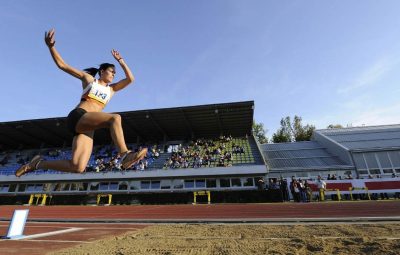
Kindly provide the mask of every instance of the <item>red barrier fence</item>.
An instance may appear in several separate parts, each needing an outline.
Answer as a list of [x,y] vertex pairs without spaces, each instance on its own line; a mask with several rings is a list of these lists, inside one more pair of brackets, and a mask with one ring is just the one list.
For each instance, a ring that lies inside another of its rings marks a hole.
[[[347,180],[349,179],[343,180],[324,180],[326,183],[326,189],[330,190],[334,190],[339,189],[340,192],[343,193],[349,192],[349,188],[357,188],[355,189],[365,188],[370,191],[377,192],[400,192],[400,178],[383,178],[379,179],[353,179]],[[308,181],[309,184],[313,192],[319,191],[316,182]]]

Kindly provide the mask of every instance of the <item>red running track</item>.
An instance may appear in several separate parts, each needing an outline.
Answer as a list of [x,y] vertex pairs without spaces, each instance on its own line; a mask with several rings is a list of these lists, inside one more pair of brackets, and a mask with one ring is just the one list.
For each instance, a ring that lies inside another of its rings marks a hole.
[[[345,218],[352,220],[367,217],[394,220],[400,221],[400,200],[393,200],[389,201],[367,201],[345,202],[313,203],[287,203],[265,204],[227,204],[205,205],[164,205],[144,206],[140,205],[132,206],[33,206],[0,206],[0,219],[7,221],[0,222],[0,235],[6,234],[9,222],[15,209],[29,209],[28,222],[24,232],[28,239],[18,240],[0,240],[0,254],[5,255],[27,254],[34,255],[45,254],[50,251],[54,251],[86,243],[90,243],[103,238],[109,237],[144,228],[149,225],[128,222],[185,222],[198,221],[203,222],[220,221],[245,222],[258,221],[265,222],[277,220],[284,222],[289,222],[295,220],[299,221],[307,219],[325,221],[339,221]],[[106,221],[115,223],[100,223],[95,221]],[[64,223],[68,221],[82,221],[73,223]],[[125,222],[118,225],[117,221]],[[60,231],[63,233],[57,233],[53,231]],[[49,223],[44,221],[54,221]]]
[[[123,234],[129,231],[136,231],[146,227],[149,225],[135,224],[96,224],[92,223],[88,224],[80,223],[36,223],[28,222],[25,228],[24,235],[29,238],[20,240],[8,240],[0,239],[0,255],[18,255],[22,254],[37,255],[43,255],[51,251],[55,251],[66,248],[84,244],[94,242],[100,239],[106,238]],[[6,233],[8,226],[7,222],[0,222],[0,233]],[[65,231],[62,233],[54,233],[54,231]]]
[[226,204],[204,205],[142,205],[120,206],[33,206],[29,207],[23,206],[0,206],[0,219],[6,220],[11,218],[12,214],[15,209],[30,209],[28,220],[69,221],[98,221],[115,222],[120,221],[143,222],[172,221],[170,222],[183,221],[230,221],[253,221],[257,220],[264,221],[282,219],[299,219],[310,218],[312,219],[323,218],[366,217],[400,217],[400,200],[393,200],[389,201],[366,201],[344,202],[299,203],[252,204]]

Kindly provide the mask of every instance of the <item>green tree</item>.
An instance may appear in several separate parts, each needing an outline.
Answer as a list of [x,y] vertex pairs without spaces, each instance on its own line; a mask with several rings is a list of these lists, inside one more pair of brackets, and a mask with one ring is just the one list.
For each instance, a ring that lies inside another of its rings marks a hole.
[[291,139],[289,134],[285,133],[283,129],[281,127],[277,132],[273,134],[272,138],[272,142],[274,143],[278,143],[291,142]]
[[271,140],[275,143],[291,142],[298,141],[308,141],[310,140],[314,130],[315,130],[315,126],[307,124],[305,127],[302,123],[302,118],[296,115],[295,115],[292,122],[289,116],[281,119],[281,126],[276,133],[274,133]]
[[343,128],[343,126],[339,124],[331,124],[326,128],[330,129],[341,128]]
[[273,134],[272,139],[273,142],[276,143],[292,142],[293,141],[292,134],[293,133],[292,130],[290,117],[285,117],[287,118],[282,118],[280,122],[281,126],[277,131],[277,132]]
[[302,118],[298,116],[295,116],[294,119],[293,130],[294,128],[294,137],[295,141],[307,141],[311,140],[312,135],[314,130],[315,130],[315,126],[307,124],[308,125],[303,126],[302,122]]
[[253,132],[253,133],[256,138],[260,144],[268,143],[268,138],[266,136],[267,130],[264,129],[264,127],[263,123],[256,123],[253,119],[253,126],[252,124]]

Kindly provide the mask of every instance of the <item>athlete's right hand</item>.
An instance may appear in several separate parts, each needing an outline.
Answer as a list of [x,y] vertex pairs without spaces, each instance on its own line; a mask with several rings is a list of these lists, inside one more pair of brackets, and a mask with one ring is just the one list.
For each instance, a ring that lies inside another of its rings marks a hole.
[[52,29],[47,32],[45,32],[45,42],[48,47],[51,48],[55,45],[55,41],[54,36],[55,32],[54,28]]

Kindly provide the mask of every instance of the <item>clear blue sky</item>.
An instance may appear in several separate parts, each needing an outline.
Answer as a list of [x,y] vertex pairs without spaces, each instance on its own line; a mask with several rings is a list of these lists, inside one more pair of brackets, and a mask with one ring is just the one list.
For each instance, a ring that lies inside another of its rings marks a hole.
[[[81,92],[80,81],[57,69],[43,41],[45,29],[56,28],[56,46],[67,63],[81,69],[114,60],[109,52],[113,48],[119,50],[131,68],[136,78],[134,85],[118,93],[104,110],[108,112],[163,108],[251,100],[255,100],[255,121],[263,123],[268,130],[267,136],[271,137],[278,127],[281,117],[298,115],[302,117],[304,124],[312,124],[319,128],[325,128],[330,124],[374,125],[399,123],[400,105],[400,1],[371,1],[365,0],[327,1],[209,0],[199,1],[177,0],[119,1],[99,1],[1,0],[0,5],[0,66],[2,81],[1,92],[0,122],[8,121],[66,116],[79,100]],[[121,78],[122,69],[117,69],[117,79]]]

